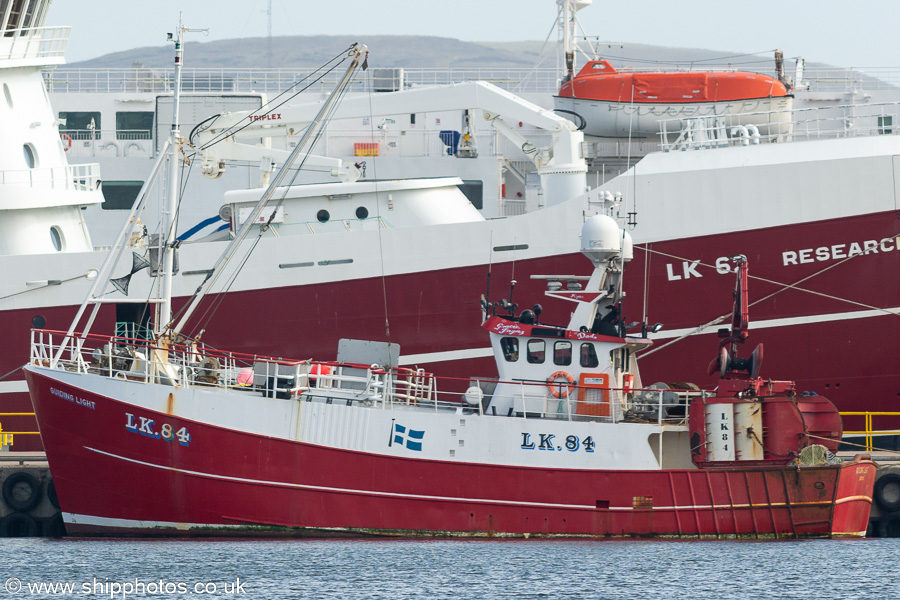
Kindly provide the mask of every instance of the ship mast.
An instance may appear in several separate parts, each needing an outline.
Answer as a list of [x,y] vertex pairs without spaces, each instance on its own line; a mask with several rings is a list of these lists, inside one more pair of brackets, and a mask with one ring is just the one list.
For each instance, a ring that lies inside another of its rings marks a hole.
[[209,29],[192,29],[183,26],[181,15],[179,13],[179,22],[176,35],[168,34],[169,40],[175,42],[175,83],[173,101],[173,117],[169,140],[169,174],[167,199],[162,211],[162,228],[165,238],[161,254],[161,300],[157,307],[157,313],[154,323],[154,333],[158,336],[163,332],[171,317],[172,311],[172,284],[176,236],[176,227],[175,218],[178,201],[178,163],[182,150],[183,137],[181,137],[179,120],[182,69],[183,63],[183,35],[188,32],[201,32],[208,33]]
[[575,73],[575,54],[578,48],[577,39],[577,30],[580,25],[577,16],[577,12],[590,5],[593,0],[557,0],[558,7],[558,42],[562,49],[563,64],[558,66],[565,74],[565,81],[573,80]]

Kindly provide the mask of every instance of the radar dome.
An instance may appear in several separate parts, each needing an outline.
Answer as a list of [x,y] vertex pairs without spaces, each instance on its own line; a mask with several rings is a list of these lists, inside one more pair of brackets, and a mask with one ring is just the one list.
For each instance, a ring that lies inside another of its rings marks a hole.
[[595,215],[587,219],[582,228],[581,252],[593,261],[600,262],[607,260],[619,254],[621,247],[621,232],[615,220],[605,215]]
[[623,260],[627,262],[633,259],[633,242],[632,237],[626,230],[623,234],[623,245],[622,250]]

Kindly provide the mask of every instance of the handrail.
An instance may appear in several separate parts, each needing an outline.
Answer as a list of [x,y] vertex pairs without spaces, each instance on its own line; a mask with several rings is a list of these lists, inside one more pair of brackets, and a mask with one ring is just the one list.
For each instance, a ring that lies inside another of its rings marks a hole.
[[842,416],[864,416],[864,430],[860,431],[844,431],[843,435],[863,435],[865,438],[866,451],[873,452],[873,437],[876,435],[900,435],[900,430],[874,430],[872,416],[900,416],[900,411],[843,411],[839,413]]
[[56,167],[21,170],[0,170],[0,185],[22,185],[34,188],[44,188],[80,191],[89,191],[96,190],[100,181],[100,164],[92,163]]
[[[76,335],[69,337],[59,331],[33,329],[30,359],[32,365],[129,380],[187,387],[206,387],[257,392],[267,397],[310,400],[325,395],[347,402],[376,403],[387,409],[402,405],[417,405],[435,409],[468,410],[484,414],[484,405],[466,399],[466,393],[438,390],[439,379],[451,390],[463,380],[440,378],[423,370],[400,367],[386,369],[376,365],[348,364],[331,361],[292,360],[220,351],[197,343],[176,343],[167,348],[157,347],[151,341],[120,336]],[[659,426],[684,425],[690,398],[706,392],[679,390],[676,403],[656,389],[604,388],[598,396],[596,388],[574,386],[565,398],[548,398],[546,381],[503,381],[496,378],[481,378],[478,382],[488,385],[511,384],[517,388],[515,406],[522,406],[521,417],[558,419],[648,422]]]
[[[14,445],[14,435],[40,435],[40,431],[4,431],[0,423],[0,446],[10,446]],[[0,413],[0,416],[34,416],[34,413]]]
[[[659,120],[659,148],[664,151],[695,149],[789,141],[900,134],[900,101],[795,108],[786,110],[743,112],[731,114],[716,114],[711,107],[708,114]],[[671,136],[678,136],[674,141],[670,141]]]
[[0,61],[37,58],[41,59],[63,57],[65,53],[71,27],[66,26],[62,27],[46,27],[15,29],[8,29],[2,32],[0,39]]
[[[417,86],[449,84],[475,80],[486,81],[512,92],[557,92],[560,82],[560,71],[554,68],[502,67],[493,68],[423,67],[387,67],[372,70],[372,78],[356,83],[354,89],[404,89]],[[50,93],[88,92],[114,93],[127,92],[170,92],[174,83],[174,69],[138,66],[123,68],[59,68],[44,75]],[[281,92],[296,84],[312,72],[314,68],[184,68],[183,83],[187,92]],[[806,66],[803,85],[811,91],[893,90],[900,81],[900,68],[859,67],[855,68]],[[713,66],[705,64],[686,69],[666,69],[685,71],[735,71],[727,65]],[[627,69],[631,73],[660,72],[660,68],[650,69]],[[332,86],[334,82],[319,82],[314,89],[318,90]],[[762,69],[761,74],[774,75],[774,70]]]

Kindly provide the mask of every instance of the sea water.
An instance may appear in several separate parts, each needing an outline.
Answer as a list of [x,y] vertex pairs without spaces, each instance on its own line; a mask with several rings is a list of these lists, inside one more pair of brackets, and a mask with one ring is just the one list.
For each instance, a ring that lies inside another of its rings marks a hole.
[[207,541],[62,539],[5,539],[0,542],[0,598],[134,598],[371,599],[660,599],[879,599],[900,597],[900,539],[783,541],[779,542],[712,541],[376,540]]

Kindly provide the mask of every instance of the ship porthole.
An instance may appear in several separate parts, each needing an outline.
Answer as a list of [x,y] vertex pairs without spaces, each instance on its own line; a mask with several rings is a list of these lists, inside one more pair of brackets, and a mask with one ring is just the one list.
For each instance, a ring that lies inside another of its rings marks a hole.
[[23,145],[23,150],[26,163],[29,168],[36,168],[38,165],[37,153],[35,148],[32,144],[28,143]]
[[330,215],[328,211],[323,209],[323,210],[318,211],[317,216],[317,220],[322,223],[325,223],[329,221],[330,217]]
[[46,322],[45,318],[41,315],[35,315],[32,320],[32,327],[36,329],[42,329],[46,326]]
[[369,212],[367,208],[363,206],[361,206],[356,209],[356,213],[355,213],[358,219],[362,220],[366,219],[369,215]]
[[65,246],[65,242],[63,234],[61,230],[58,226],[54,226],[50,228],[51,241],[55,250],[60,252],[64,250]]
[[3,90],[6,101],[10,109],[14,108],[13,107],[13,103],[10,91],[8,86],[5,82],[3,85]]

